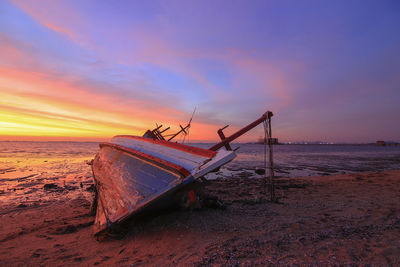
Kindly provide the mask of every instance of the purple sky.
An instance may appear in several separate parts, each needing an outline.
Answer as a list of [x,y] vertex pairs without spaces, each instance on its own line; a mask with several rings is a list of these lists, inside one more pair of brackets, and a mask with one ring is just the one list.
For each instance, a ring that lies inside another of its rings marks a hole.
[[[29,1],[0,1],[0,92],[3,96],[0,105],[4,115],[0,117],[1,135],[39,135],[43,127],[52,127],[53,121],[44,126],[40,121],[56,116],[60,125],[65,121],[69,129],[54,129],[54,137],[59,131],[79,135],[78,128],[86,130],[85,136],[107,136],[127,131],[139,134],[156,122],[171,124],[184,123],[196,107],[193,139],[216,139],[215,129],[228,124],[238,127],[250,122],[269,109],[275,113],[273,121],[274,134],[283,141],[373,142],[377,140],[400,141],[400,1],[134,1]],[[255,139],[262,134],[262,126],[247,137]],[[82,117],[87,118],[93,126],[84,129]],[[104,129],[99,125],[110,125],[110,129]],[[27,121],[35,121],[39,121],[31,125]]]

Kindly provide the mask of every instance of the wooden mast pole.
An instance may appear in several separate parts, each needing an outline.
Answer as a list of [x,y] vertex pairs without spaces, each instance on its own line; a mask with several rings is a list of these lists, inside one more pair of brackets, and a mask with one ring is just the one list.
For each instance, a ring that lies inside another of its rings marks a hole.
[[243,128],[230,136],[225,138],[223,138],[224,136],[222,132],[222,130],[226,128],[227,126],[218,130],[218,133],[222,140],[221,141],[210,148],[208,149],[215,151],[219,149],[224,146],[229,146],[229,143],[236,139],[242,135],[255,127],[264,121],[265,121],[269,118],[270,119],[273,115],[272,111],[267,111],[258,119]]

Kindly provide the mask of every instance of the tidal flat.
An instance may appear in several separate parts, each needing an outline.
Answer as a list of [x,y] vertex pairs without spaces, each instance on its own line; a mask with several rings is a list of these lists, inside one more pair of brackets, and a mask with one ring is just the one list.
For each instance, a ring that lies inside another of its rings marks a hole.
[[[93,236],[92,226],[94,217],[89,214],[93,193],[91,170],[87,163],[92,159],[98,148],[97,143],[39,142],[0,142],[0,255],[3,266],[73,265],[128,266],[201,266],[228,265],[239,266],[258,265],[262,266],[289,265],[400,265],[400,184],[399,149],[368,147],[327,147],[323,148],[274,146],[276,158],[276,192],[279,202],[271,203],[265,190],[263,176],[255,174],[254,169],[263,167],[263,147],[255,144],[242,145],[237,158],[219,171],[210,176],[203,189],[210,196],[220,199],[225,205],[225,209],[205,207],[194,210],[173,209],[131,224],[122,235],[106,238],[100,241]],[[304,176],[297,175],[290,168],[299,169]]]

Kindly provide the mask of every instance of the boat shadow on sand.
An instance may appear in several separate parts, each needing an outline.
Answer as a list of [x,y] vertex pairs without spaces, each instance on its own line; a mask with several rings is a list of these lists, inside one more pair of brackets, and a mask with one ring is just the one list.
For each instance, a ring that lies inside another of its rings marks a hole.
[[[275,204],[270,201],[268,189],[264,179],[250,179],[242,177],[235,178],[196,181],[164,198],[159,199],[153,202],[144,209],[136,213],[131,217],[118,224],[114,224],[105,231],[100,232],[96,235],[97,241],[103,241],[115,239],[125,239],[157,232],[161,232],[168,233],[171,229],[175,230],[181,228],[185,230],[203,231],[207,232],[212,231],[226,231],[235,227],[241,223],[235,223],[231,218],[243,215],[255,208],[266,206],[264,213],[269,216],[273,216],[274,212],[268,212],[268,206],[273,205],[284,204],[278,200]],[[276,181],[276,189],[284,190],[295,189],[305,189],[310,183],[306,182],[283,178]]]

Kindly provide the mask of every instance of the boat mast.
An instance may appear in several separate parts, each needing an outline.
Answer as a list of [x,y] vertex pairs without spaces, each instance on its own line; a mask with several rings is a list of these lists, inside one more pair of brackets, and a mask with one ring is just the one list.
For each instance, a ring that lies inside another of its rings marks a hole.
[[185,136],[186,135],[188,134],[187,130],[188,131],[191,125],[191,122],[195,113],[196,109],[196,106],[195,108],[190,119],[188,123],[185,127],[183,127],[180,125],[179,125],[181,129],[181,130],[176,133],[166,141],[169,141],[176,137],[178,135],[182,132],[184,132]]
[[223,130],[229,126],[229,125],[226,126],[218,130],[218,135],[220,136],[221,140],[222,141],[209,148],[209,150],[211,150],[216,151],[222,147],[225,146],[227,150],[232,150],[229,143],[236,139],[247,132],[268,119],[270,119],[273,115],[272,111],[267,111],[258,119],[228,137],[225,137]]

